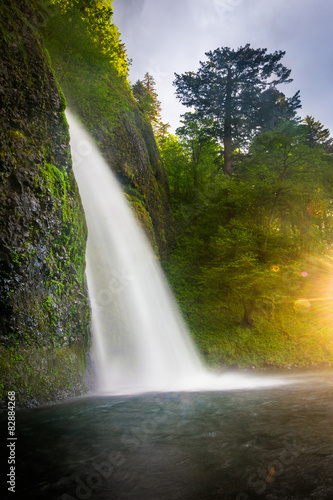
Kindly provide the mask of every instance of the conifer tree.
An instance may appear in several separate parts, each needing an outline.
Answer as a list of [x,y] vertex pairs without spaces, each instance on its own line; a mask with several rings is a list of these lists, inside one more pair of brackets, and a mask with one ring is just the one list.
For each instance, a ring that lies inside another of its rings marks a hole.
[[132,91],[135,98],[138,102],[143,112],[147,115],[151,122],[155,136],[158,141],[163,140],[167,132],[170,127],[170,123],[163,123],[161,117],[161,103],[158,98],[158,95],[156,91],[156,84],[152,75],[147,72],[142,80],[138,80],[132,87]]
[[165,123],[161,121],[159,122],[156,133],[156,137],[159,144],[160,146],[166,138],[168,136],[170,127],[171,127],[169,123]]
[[156,84],[154,78],[147,72],[142,80],[138,80],[133,86],[132,91],[134,96],[139,103],[142,109],[147,115],[152,123],[153,124],[157,124],[161,119],[161,104],[158,99],[158,95],[156,91]]
[[314,117],[307,115],[303,121],[306,134],[306,138],[305,141],[308,146],[313,147],[317,145],[325,145],[329,139],[330,135],[330,131],[321,124],[320,121],[315,121]]
[[257,116],[258,122],[258,127],[260,132],[265,132],[275,128],[283,121],[296,120],[296,110],[301,108],[300,95],[299,90],[292,98],[287,98],[284,93],[281,92],[275,88],[270,88],[261,93]]
[[242,145],[246,144],[257,131],[260,126],[258,111],[263,92],[268,89],[275,89],[278,84],[291,82],[290,75],[291,71],[281,64],[281,60],[286,52],[278,51],[267,55],[267,49],[254,49],[248,44],[233,51],[228,47],[224,47],[205,53],[208,58],[205,62],[200,62],[200,67],[197,73],[187,72],[181,75],[175,74],[176,95],[185,106],[194,107],[200,116],[214,120],[215,133],[224,146],[224,172],[230,176],[233,172],[232,158],[234,150]]

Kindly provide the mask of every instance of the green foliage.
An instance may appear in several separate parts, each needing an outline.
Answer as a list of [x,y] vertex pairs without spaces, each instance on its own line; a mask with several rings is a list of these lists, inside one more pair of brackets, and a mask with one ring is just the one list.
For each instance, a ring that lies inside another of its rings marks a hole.
[[139,80],[133,85],[132,90],[134,96],[140,105],[141,109],[147,114],[150,120],[154,123],[158,123],[161,118],[161,104],[158,98],[156,90],[156,84],[154,78],[147,72],[145,75],[143,81]]
[[199,191],[199,187],[204,187],[209,180],[210,182],[212,176],[216,175],[220,167],[221,159],[221,149],[217,141],[213,139],[211,135],[207,132],[212,124],[211,120],[199,118],[196,113],[186,113],[182,122],[183,126],[177,129],[177,132],[182,139],[182,143],[185,147],[189,155],[191,172],[191,180],[193,184],[193,201],[195,205],[198,203]]
[[172,198],[175,207],[179,209],[179,205],[186,203],[196,210],[201,203],[200,198],[202,198],[201,191],[206,189],[207,185],[212,184],[212,178],[219,172],[221,161],[221,149],[217,141],[213,139],[209,131],[212,124],[211,120],[200,119],[196,113],[186,113],[182,122],[182,126],[177,129],[178,136],[168,135],[160,142],[160,151],[169,179]]
[[[248,153],[239,159],[232,177],[223,175],[212,155],[204,164],[209,178],[199,177],[197,201],[185,196],[186,190],[178,191],[177,206],[178,241],[166,270],[181,307],[200,348],[210,363],[227,365],[236,363],[242,366],[257,366],[306,365],[310,363],[333,362],[332,315],[327,296],[333,268],[329,256],[333,241],[331,204],[333,183],[332,158],[322,145],[311,146],[307,143],[305,127],[292,120],[281,120],[275,128],[259,134],[252,142]],[[191,179],[190,168],[191,156],[187,148],[189,136],[184,134],[182,139],[171,137],[164,141],[167,147],[163,149],[173,196],[182,178]],[[185,158],[177,178],[172,158],[177,159],[176,151],[180,158]],[[200,130],[193,135],[193,141],[200,141]]]
[[[120,41],[119,32],[117,27],[112,22],[113,9],[112,8],[112,0],[54,0],[54,2],[59,8],[58,15],[52,16],[52,22],[48,23],[49,28],[53,23],[67,19],[66,27],[61,21],[60,28],[66,31],[66,45],[81,41],[81,46],[86,55],[94,53],[100,56],[101,54],[105,55],[119,76],[127,77],[128,71],[127,59],[124,46]],[[66,57],[66,53],[64,53],[63,64]]]
[[160,149],[163,162],[169,179],[171,194],[175,204],[190,199],[193,188],[193,180],[191,180],[190,163],[188,155],[184,146],[180,143],[179,138],[173,135],[168,135],[164,140],[161,148]]
[[142,80],[138,80],[132,87],[132,91],[135,98],[139,104],[140,109],[144,112],[149,119],[152,125],[154,133],[159,142],[163,140],[166,135],[170,125],[162,122],[161,115],[161,104],[158,99],[158,95],[156,91],[156,84],[152,75],[147,72]]
[[72,109],[80,114],[86,122],[90,124],[90,129],[95,131],[95,122],[101,130],[112,130],[119,122],[119,114],[130,109],[130,96],[128,90],[127,71],[127,61],[124,47],[119,38],[118,30],[112,23],[112,9],[110,1],[91,1],[91,2],[55,0],[56,9],[46,22],[44,29],[44,38],[51,57],[52,63],[57,79],[63,90]]
[[313,147],[319,145],[327,144],[329,142],[330,134],[329,129],[325,129],[323,125],[319,121],[315,121],[315,119],[311,116],[307,115],[303,121],[303,127],[305,131],[305,142],[308,146]]
[[[215,137],[224,143],[224,172],[229,175],[233,174],[232,155],[234,150],[247,143],[263,123],[263,92],[267,89],[275,89],[276,85],[291,82],[290,75],[291,71],[284,67],[280,62],[285,53],[281,51],[277,51],[272,54],[267,54],[267,49],[252,49],[249,44],[235,51],[226,46],[206,53],[207,61],[200,63],[200,67],[197,73],[189,72],[182,75],[177,74],[174,83],[176,87],[176,95],[184,105],[195,108],[201,118],[205,117],[214,121]],[[298,93],[293,99],[288,101],[288,107],[291,112],[299,106]]]

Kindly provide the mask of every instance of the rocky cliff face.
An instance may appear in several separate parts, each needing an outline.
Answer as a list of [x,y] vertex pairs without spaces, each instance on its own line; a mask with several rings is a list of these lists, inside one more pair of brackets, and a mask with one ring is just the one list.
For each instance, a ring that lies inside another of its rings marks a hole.
[[161,256],[162,260],[167,256],[170,247],[174,240],[174,223],[171,208],[171,202],[167,177],[160,156],[150,122],[137,108],[136,103],[130,101],[130,111],[120,113],[117,122],[104,132],[97,121],[92,133],[98,140],[100,148],[109,164],[117,175],[132,203],[139,221],[148,235],[157,253]]
[[[47,18],[43,32],[57,78],[64,92],[69,107],[81,121],[96,142],[111,168],[117,175],[134,208],[140,222],[143,226],[162,259],[167,255],[168,249],[174,238],[174,228],[168,182],[150,122],[146,116],[140,111],[130,89],[126,76],[119,71],[116,56],[111,60],[101,52],[99,46],[91,35],[83,13],[77,9],[75,2],[67,2],[72,5],[67,12],[51,12]],[[67,29],[70,22],[71,30]]]
[[48,401],[79,394],[83,389],[82,379],[85,367],[85,355],[89,342],[89,324],[90,318],[84,274],[85,268],[85,248],[87,233],[82,206],[71,167],[68,128],[64,113],[65,102],[56,82],[41,38],[38,32],[38,16],[28,1],[2,0],[0,16],[1,29],[0,62],[1,75],[0,88],[1,151],[0,162],[0,216],[1,220],[0,241],[0,269],[1,273],[0,292],[1,305],[0,324],[0,349],[1,397],[5,397],[7,391],[16,390],[18,401]]
[[[15,391],[18,404],[36,404],[81,394],[85,389],[83,383],[86,355],[90,345],[89,330],[90,317],[85,280],[85,249],[87,234],[83,210],[71,166],[68,125],[65,116],[65,99],[56,80],[58,78],[72,109],[95,139],[111,167],[116,173],[139,220],[160,256],[165,257],[174,236],[168,182],[149,121],[139,110],[129,88],[128,82],[89,43],[89,29],[82,38],[79,30],[71,40],[74,26],[82,24],[81,11],[68,28],[67,20],[50,8],[51,2],[38,2],[45,7],[39,12],[33,0],[2,0],[0,11],[1,44],[0,49],[0,117],[1,121],[0,138],[1,145],[0,162],[0,215],[1,219],[0,240],[0,400],[5,400],[8,391]],[[43,39],[47,43],[51,56],[46,52]],[[57,70],[56,77],[51,65]]]

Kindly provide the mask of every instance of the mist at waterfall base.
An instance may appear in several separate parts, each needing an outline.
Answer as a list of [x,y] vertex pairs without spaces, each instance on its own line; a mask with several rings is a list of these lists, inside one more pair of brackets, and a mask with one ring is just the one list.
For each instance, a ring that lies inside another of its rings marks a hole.
[[275,378],[233,374],[214,375],[205,368],[196,349],[164,277],[159,263],[144,232],[139,225],[114,175],[89,136],[69,112],[66,113],[70,125],[71,145],[74,172],[82,200],[88,226],[87,261],[87,280],[92,312],[92,328],[93,352],[97,369],[99,391],[110,393],[130,393],[152,391],[201,390],[212,390],[262,386],[283,383]]

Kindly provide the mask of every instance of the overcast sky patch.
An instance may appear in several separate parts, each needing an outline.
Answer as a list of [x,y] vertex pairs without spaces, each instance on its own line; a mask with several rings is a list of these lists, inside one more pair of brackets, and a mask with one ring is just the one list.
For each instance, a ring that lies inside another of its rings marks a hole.
[[153,75],[157,84],[157,90],[162,106],[162,114],[164,122],[170,122],[173,130],[178,126],[180,114],[186,112],[186,108],[179,104],[174,94],[174,72],[181,73],[198,69],[200,60],[205,60],[205,52],[224,46],[228,46],[235,49],[248,43],[255,48],[267,48],[269,52],[280,50],[287,51],[282,63],[292,70],[293,83],[279,87],[287,96],[291,96],[299,89],[301,93],[302,105],[301,116],[312,115],[330,129],[333,135],[333,102],[332,95],[333,65],[333,32],[332,28],[333,4],[332,0],[237,0],[114,0],[114,19],[122,35],[122,39],[126,46],[128,55],[133,61],[130,71],[130,79],[132,83],[142,78],[147,71]]

